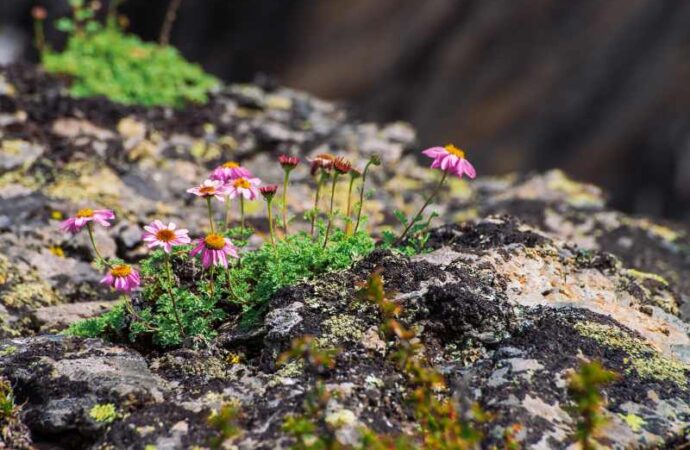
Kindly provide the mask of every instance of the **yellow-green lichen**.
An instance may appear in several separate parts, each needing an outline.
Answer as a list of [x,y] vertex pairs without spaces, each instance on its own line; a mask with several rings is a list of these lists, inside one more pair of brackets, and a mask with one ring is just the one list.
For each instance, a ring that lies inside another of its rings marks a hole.
[[1,349],[0,350],[0,357],[2,357],[9,356],[13,354],[17,351],[17,347],[12,345],[10,345]]
[[630,427],[633,432],[639,432],[643,428],[646,423],[644,419],[632,413],[624,414],[619,413],[619,417]]
[[630,356],[625,361],[629,366],[626,371],[634,370],[640,377],[672,382],[683,388],[688,388],[687,374],[690,370],[689,366],[677,360],[663,355],[653,348],[642,339],[635,337],[620,329],[612,326],[591,322],[579,322],[573,327],[583,336],[588,337],[606,346],[622,350]]
[[659,275],[652,273],[640,271],[633,269],[628,269],[625,273],[630,276],[643,282],[647,280],[652,280],[660,283],[665,286],[670,285],[666,279]]
[[110,403],[106,404],[97,404],[92,407],[89,413],[90,417],[97,422],[104,423],[110,423],[116,420],[119,416],[114,405]]
[[566,195],[566,202],[574,206],[603,206],[603,200],[599,189],[591,185],[574,181],[568,177],[560,170],[552,170],[545,175],[548,188]]
[[326,347],[339,344],[343,342],[356,342],[362,339],[363,332],[362,327],[357,318],[350,315],[344,314],[331,317],[323,322],[322,326],[324,331],[319,340]]

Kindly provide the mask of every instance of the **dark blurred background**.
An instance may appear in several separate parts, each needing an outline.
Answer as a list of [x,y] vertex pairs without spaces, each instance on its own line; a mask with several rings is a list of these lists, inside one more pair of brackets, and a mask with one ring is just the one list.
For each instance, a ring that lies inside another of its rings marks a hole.
[[[573,176],[606,187],[615,206],[627,211],[676,218],[690,217],[690,0],[183,0],[171,40],[186,56],[227,81],[250,81],[262,73],[290,87],[303,89],[322,97],[347,102],[361,118],[379,121],[408,120],[418,129],[421,146],[454,142],[465,149],[484,175],[560,167]],[[66,0],[0,0],[0,62],[37,59],[31,46],[29,9],[36,3],[49,8],[49,20],[67,13]],[[119,10],[130,19],[130,30],[146,39],[156,40],[168,0],[127,0]],[[48,38],[54,47],[60,47],[61,34],[51,31]]]

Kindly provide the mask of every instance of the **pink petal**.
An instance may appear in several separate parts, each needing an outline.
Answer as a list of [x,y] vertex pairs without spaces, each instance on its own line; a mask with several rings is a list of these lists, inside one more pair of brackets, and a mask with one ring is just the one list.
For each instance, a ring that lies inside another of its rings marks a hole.
[[476,171],[472,164],[467,160],[463,158],[462,163],[465,172],[469,178],[474,179],[476,176]]
[[431,158],[436,158],[444,155],[447,154],[447,153],[443,147],[432,147],[422,151],[422,154]]

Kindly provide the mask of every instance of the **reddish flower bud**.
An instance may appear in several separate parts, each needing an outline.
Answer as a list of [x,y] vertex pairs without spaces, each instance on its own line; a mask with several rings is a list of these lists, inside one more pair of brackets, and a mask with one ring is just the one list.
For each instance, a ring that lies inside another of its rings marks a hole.
[[276,193],[279,186],[275,185],[266,185],[264,186],[263,186],[259,189],[263,197],[267,200],[271,200]]
[[34,19],[38,21],[41,21],[46,19],[47,18],[47,14],[46,9],[40,6],[34,6],[31,10],[31,14]]
[[279,162],[282,167],[287,170],[290,170],[297,166],[300,162],[300,160],[298,157],[290,156],[283,154],[279,156]]
[[336,171],[340,174],[346,174],[352,170],[352,164],[347,160],[343,158],[338,158],[334,161],[333,165]]

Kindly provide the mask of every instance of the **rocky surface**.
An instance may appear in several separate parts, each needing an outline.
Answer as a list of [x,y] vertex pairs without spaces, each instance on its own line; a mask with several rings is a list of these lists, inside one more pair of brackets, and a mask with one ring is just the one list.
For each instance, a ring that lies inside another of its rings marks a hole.
[[[326,407],[326,422],[343,444],[357,442],[359,425],[387,434],[413,430],[416,423],[405,397],[406,379],[390,359],[394,344],[378,332],[382,320],[375,306],[357,296],[358,285],[379,267],[392,297],[404,307],[403,323],[417,331],[429,361],[445,375],[456,397],[477,402],[495,418],[481,425],[488,445],[502,443],[503,430],[517,422],[523,425],[517,436],[525,448],[567,448],[573,441],[575,418],[566,388],[567,375],[585,360],[597,359],[622,377],[606,388],[607,442],[613,448],[676,448],[685,445],[690,421],[690,283],[690,241],[684,228],[610,211],[599,188],[571,181],[561,171],[452,183],[437,207],[445,224],[432,232],[427,253],[408,258],[379,249],[349,269],[282,289],[270,300],[265,320],[248,330],[234,321],[224,324],[218,337],[207,347],[143,353],[123,345],[52,334],[71,321],[105,307],[113,296],[98,286],[98,272],[88,263],[92,256],[83,235],[72,239],[56,231],[57,220],[79,207],[96,204],[117,209],[117,225],[96,235],[106,253],[134,261],[142,255],[139,227],[155,217],[165,216],[200,231],[205,211],[183,192],[220,161],[238,158],[268,181],[279,181],[280,172],[273,161],[280,150],[304,156],[327,149],[354,157],[381,151],[385,163],[371,180],[376,189],[367,211],[378,231],[391,224],[393,206],[410,212],[422,202],[422,189],[433,181],[433,174],[417,166],[412,128],[403,124],[380,126],[353,122],[341,108],[294,91],[235,85],[217,94],[208,106],[179,111],[129,109],[100,100],[73,100],[66,97],[59,82],[29,68],[5,68],[0,89],[2,144],[0,186],[0,319],[0,376],[10,380],[23,410],[13,430],[30,430],[34,443],[54,448],[204,449],[220,434],[207,419],[224,404],[239,404],[241,434],[231,442],[241,449],[288,448],[293,441],[281,428],[287,415],[301,411],[305,397],[316,383],[316,375],[297,362],[277,366],[276,360],[296,336],[313,335],[321,345],[341,348],[333,369],[321,375],[332,396]],[[308,174],[296,172],[292,210],[298,214],[310,205]],[[252,223],[263,233],[262,207],[252,211]]]

